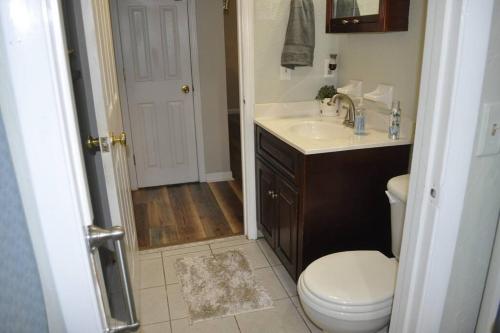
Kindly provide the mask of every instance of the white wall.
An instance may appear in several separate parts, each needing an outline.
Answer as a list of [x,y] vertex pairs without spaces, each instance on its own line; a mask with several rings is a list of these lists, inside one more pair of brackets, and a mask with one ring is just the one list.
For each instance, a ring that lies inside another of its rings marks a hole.
[[256,104],[266,103],[289,102],[313,100],[318,90],[323,85],[335,82],[330,78],[323,78],[324,59],[328,59],[330,53],[339,53],[337,44],[338,36],[325,33],[325,0],[314,0],[315,12],[316,37],[314,61],[313,67],[298,67],[292,71],[290,81],[280,81],[280,72],[281,54],[284,43],[290,8],[290,0],[255,0],[255,100]]
[[205,153],[206,173],[226,172],[230,170],[229,159],[229,150],[227,108],[226,79],[224,35],[224,25],[222,5],[221,0],[196,0],[196,18],[201,88],[201,97]]
[[[500,210],[500,154],[482,157],[472,156],[468,188],[462,215],[458,241],[453,264],[451,281],[447,294],[447,299],[440,332],[474,332],[492,249]],[[496,1],[494,7],[489,49],[483,86],[482,103],[500,103],[500,95],[498,89],[500,85],[500,22],[494,18],[500,16],[500,1]],[[485,115],[481,112],[479,116],[479,125]]]
[[341,86],[347,83],[349,79],[363,80],[364,93],[374,90],[379,82],[395,86],[394,98],[401,101],[402,112],[415,120],[418,100],[418,90],[420,79],[420,70],[422,57],[425,23],[426,0],[410,0],[409,28],[406,32],[338,34],[339,62],[339,85]]

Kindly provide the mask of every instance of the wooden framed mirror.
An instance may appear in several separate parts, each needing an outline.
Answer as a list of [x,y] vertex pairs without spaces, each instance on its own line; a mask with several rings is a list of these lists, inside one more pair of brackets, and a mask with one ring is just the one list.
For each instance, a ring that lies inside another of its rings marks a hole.
[[326,21],[326,32],[331,33],[377,32],[402,31],[408,31],[409,0],[327,0]]

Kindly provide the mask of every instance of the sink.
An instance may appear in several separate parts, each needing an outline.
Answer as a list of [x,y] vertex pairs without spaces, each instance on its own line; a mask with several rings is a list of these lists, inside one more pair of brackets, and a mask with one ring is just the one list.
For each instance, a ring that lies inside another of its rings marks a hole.
[[328,140],[346,138],[352,136],[352,130],[347,130],[341,126],[337,124],[314,120],[308,121],[303,121],[299,123],[291,125],[288,130],[293,134],[304,138],[316,140]]

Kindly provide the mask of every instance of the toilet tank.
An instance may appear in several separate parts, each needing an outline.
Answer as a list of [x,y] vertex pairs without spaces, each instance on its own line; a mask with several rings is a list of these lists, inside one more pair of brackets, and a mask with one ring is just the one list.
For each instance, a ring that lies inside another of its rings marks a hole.
[[409,174],[398,176],[389,180],[386,193],[389,199],[391,210],[391,232],[392,252],[397,259],[399,259],[402,237],[402,236],[408,191],[409,178]]

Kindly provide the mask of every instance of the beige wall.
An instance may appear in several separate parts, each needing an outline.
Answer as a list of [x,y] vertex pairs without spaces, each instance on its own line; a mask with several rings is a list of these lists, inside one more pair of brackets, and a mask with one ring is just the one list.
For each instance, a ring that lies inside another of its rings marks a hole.
[[202,115],[203,119],[203,132],[205,151],[206,173],[225,172],[230,171],[229,160],[229,153],[226,86],[225,54],[224,37],[224,26],[222,4],[221,0],[196,0],[196,7],[197,15],[196,19],[198,43],[201,92]]
[[314,62],[314,67],[299,67],[292,72],[290,81],[280,81],[280,70],[281,54],[284,42],[290,7],[290,0],[255,0],[255,73],[256,103],[289,102],[313,100],[319,88],[325,84],[333,84],[333,78],[323,78],[324,59],[328,59],[330,53],[338,53],[337,42],[338,36],[325,33],[325,0],[314,0],[315,11],[316,39]]
[[237,12],[236,1],[232,1],[229,6],[229,10],[224,13],[224,33],[225,39],[226,71],[227,93],[227,103],[228,109],[235,110],[239,110],[239,77],[238,54],[238,41],[237,18]]
[[405,32],[346,34],[339,34],[339,85],[344,85],[351,79],[363,80],[363,91],[368,92],[374,90],[379,82],[395,86],[394,98],[401,101],[402,112],[412,118],[416,117],[417,106],[425,24],[425,18],[426,0],[410,0],[409,29]]

